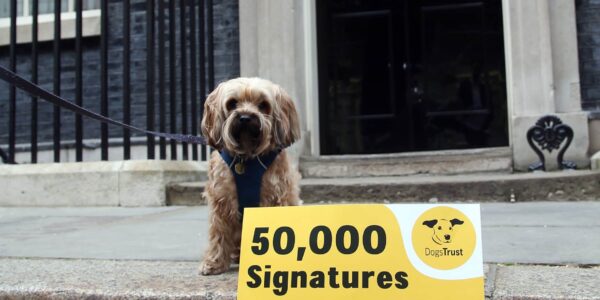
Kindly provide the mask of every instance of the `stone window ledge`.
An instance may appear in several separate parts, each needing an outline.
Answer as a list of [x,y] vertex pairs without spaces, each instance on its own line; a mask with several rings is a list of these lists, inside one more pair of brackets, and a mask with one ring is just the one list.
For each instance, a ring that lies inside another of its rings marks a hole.
[[[101,11],[97,9],[95,10],[86,10],[82,12],[82,37],[99,36],[101,32],[100,19]],[[54,14],[42,14],[38,16],[38,41],[40,42],[53,40],[54,30]],[[17,44],[24,44],[31,43],[32,35],[32,17],[28,16],[17,17]],[[75,38],[75,28],[76,12],[63,12],[61,15],[61,39],[68,39]],[[6,46],[10,44],[10,18],[2,18],[0,21],[0,46]]]

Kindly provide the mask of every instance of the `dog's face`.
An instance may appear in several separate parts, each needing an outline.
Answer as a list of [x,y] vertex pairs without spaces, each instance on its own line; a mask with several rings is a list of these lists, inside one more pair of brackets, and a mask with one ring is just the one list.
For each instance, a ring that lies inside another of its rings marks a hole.
[[433,229],[433,233],[432,240],[438,244],[450,243],[452,242],[453,228],[456,225],[460,225],[464,223],[464,222],[458,219],[447,220],[445,219],[433,219],[435,220],[430,220],[423,222],[423,225]]
[[225,149],[235,155],[246,157],[253,157],[279,148],[284,149],[300,138],[300,128],[297,112],[292,100],[282,88],[270,81],[258,78],[237,78],[221,83],[208,97],[204,106],[204,113],[201,125],[202,134],[207,138],[209,145],[218,150]]

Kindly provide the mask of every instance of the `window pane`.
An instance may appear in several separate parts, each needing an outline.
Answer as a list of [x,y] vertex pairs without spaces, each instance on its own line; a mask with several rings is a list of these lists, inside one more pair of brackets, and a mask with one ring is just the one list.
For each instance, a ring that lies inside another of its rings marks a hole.
[[89,10],[96,9],[100,9],[100,0],[83,0],[83,10]]
[[[39,14],[50,14],[54,13],[54,0],[39,0]],[[68,0],[62,0],[61,3],[61,12],[67,12],[68,10]],[[30,13],[31,15],[32,7],[32,3],[31,5],[32,0],[27,0],[30,1]]]
[[6,18],[10,16],[10,5],[9,1],[0,1],[0,18]]
[[[0,0],[0,18],[9,18],[10,16],[10,2],[12,1],[4,0]],[[23,0],[19,0],[21,1],[17,1],[17,16],[22,16],[23,12]]]

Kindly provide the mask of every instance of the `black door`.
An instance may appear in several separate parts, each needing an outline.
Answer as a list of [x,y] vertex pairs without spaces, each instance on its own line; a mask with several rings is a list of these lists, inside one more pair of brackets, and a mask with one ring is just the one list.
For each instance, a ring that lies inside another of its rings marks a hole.
[[387,153],[395,152],[491,147],[508,145],[504,54],[500,0],[404,0],[318,0],[318,30],[321,143],[322,154]]

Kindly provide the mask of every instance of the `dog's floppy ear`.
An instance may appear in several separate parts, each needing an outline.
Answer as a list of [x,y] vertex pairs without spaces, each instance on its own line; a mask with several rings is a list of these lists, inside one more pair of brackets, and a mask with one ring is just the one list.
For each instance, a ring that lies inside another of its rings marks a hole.
[[293,101],[289,95],[280,87],[276,85],[275,92],[275,96],[279,109],[274,111],[274,116],[276,120],[274,123],[274,138],[277,145],[283,148],[288,147],[300,138],[301,133],[298,114]]
[[463,221],[455,218],[451,220],[450,221],[451,225],[453,226],[457,225],[461,225],[465,222]]
[[217,88],[209,94],[204,104],[204,108],[203,117],[201,123],[201,130],[202,134],[207,140],[209,145],[217,150],[221,150],[223,145],[222,136],[222,126],[224,118],[222,114],[220,99],[220,93],[223,88],[221,83]]
[[425,221],[421,224],[428,226],[429,228],[433,228],[438,222],[437,218],[432,220]]

